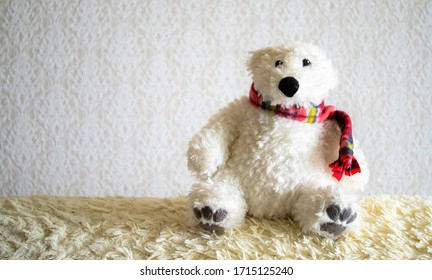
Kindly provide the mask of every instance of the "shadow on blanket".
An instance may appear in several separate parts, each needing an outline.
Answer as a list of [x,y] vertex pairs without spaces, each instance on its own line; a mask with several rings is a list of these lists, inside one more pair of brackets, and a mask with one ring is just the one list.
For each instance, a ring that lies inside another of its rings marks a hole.
[[189,227],[187,223],[187,206],[185,197],[165,199],[110,197],[101,198],[33,196],[0,198],[0,259],[7,259],[432,259],[432,198],[425,197],[385,196],[368,197],[363,200],[363,208],[366,213],[363,226],[357,234],[350,233],[337,240],[331,240],[313,235],[304,235],[295,223],[288,219],[270,220],[247,218],[241,228],[229,231],[220,236],[210,234],[199,228]]

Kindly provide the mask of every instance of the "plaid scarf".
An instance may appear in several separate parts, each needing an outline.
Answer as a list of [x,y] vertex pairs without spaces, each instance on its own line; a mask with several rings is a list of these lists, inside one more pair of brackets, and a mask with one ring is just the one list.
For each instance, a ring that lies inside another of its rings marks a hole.
[[329,165],[333,173],[333,177],[340,181],[343,175],[351,176],[361,172],[359,164],[355,157],[353,155],[353,146],[352,127],[351,120],[348,114],[342,111],[336,109],[332,106],[325,106],[324,101],[317,106],[312,106],[309,108],[302,107],[294,105],[289,107],[284,106],[279,104],[275,105],[271,105],[270,101],[263,101],[262,97],[255,89],[253,84],[251,85],[249,98],[251,103],[256,106],[279,116],[301,122],[310,123],[320,123],[327,120],[335,120],[341,129],[341,136],[339,146],[339,156],[337,160]]

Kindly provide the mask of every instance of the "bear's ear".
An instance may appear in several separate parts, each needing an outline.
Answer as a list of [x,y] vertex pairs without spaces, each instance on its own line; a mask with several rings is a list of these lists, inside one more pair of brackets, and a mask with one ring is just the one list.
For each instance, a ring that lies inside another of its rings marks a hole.
[[247,62],[246,63],[247,68],[251,75],[258,69],[262,69],[268,68],[269,63],[271,56],[270,58],[269,50],[268,48],[264,48],[256,51],[253,51],[249,52],[250,56]]

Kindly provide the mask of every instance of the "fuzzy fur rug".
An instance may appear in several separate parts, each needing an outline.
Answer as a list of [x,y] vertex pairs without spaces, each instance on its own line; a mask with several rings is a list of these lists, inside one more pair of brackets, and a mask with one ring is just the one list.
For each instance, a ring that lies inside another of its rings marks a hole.
[[241,228],[229,231],[223,235],[209,234],[199,228],[189,228],[186,219],[186,197],[165,199],[108,197],[103,198],[34,196],[36,197],[0,198],[0,259],[432,259],[432,197],[382,196],[374,196],[365,198],[362,203],[365,212],[364,225],[357,234],[351,233],[337,240],[331,240],[313,235],[303,235],[296,224],[289,220],[268,220],[248,218]]

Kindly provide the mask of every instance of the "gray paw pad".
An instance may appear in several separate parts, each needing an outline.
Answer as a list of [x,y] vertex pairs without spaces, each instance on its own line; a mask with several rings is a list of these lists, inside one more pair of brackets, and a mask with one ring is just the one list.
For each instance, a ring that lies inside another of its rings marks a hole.
[[352,223],[357,217],[357,213],[350,208],[346,208],[341,210],[339,205],[333,204],[327,207],[326,212],[328,216],[333,222],[324,223],[320,225],[320,230],[325,231],[336,236],[343,232],[348,224]]
[[218,236],[219,235],[224,233],[224,228],[213,224],[212,225],[208,224],[200,223],[200,227],[206,230],[211,232],[215,232]]
[[332,204],[334,205],[330,205],[326,210],[328,217],[334,221],[337,221],[338,217],[339,219],[340,211],[340,207],[338,205]]
[[196,218],[199,219],[200,219],[202,215],[200,210],[196,208],[193,209],[193,210]]
[[220,222],[222,221],[227,217],[228,213],[226,210],[222,209],[219,209],[214,213],[213,218],[214,222]]
[[321,224],[320,229],[323,231],[325,231],[334,235],[338,235],[344,231],[345,229],[345,227],[344,226],[333,223],[323,223],[325,224]]
[[200,222],[200,226],[205,229],[212,232],[216,232],[218,234],[223,233],[224,229],[221,227],[213,223],[218,223],[223,221],[228,215],[227,211],[223,209],[218,209],[214,211],[208,206],[206,206],[200,209],[194,207],[193,211],[195,216],[198,220],[203,220]]
[[203,216],[206,220],[210,220],[213,214],[212,209],[210,207],[206,206],[201,209]]

